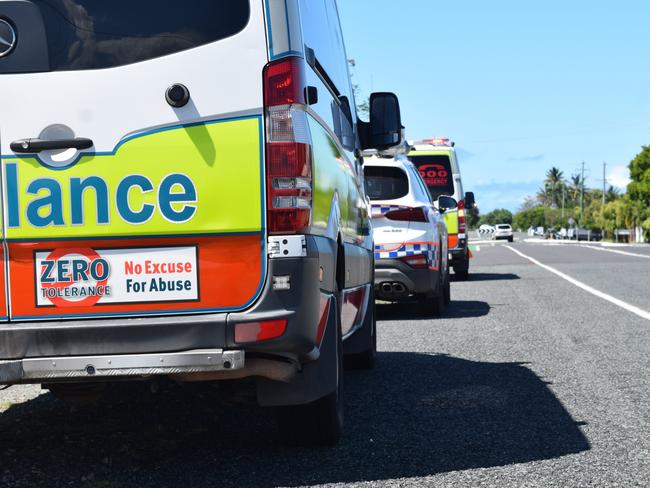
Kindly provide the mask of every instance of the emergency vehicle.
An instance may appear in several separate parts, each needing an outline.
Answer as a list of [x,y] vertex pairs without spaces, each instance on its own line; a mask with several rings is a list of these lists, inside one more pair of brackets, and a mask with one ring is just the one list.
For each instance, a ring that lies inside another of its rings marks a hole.
[[363,149],[391,147],[401,141],[399,103],[392,93],[376,93],[370,97],[370,123],[358,121],[335,0],[231,0],[227,2],[152,0],[101,2],[92,0],[0,1],[0,134],[3,207],[0,294],[0,384],[42,383],[60,397],[106,381],[166,376],[176,381],[222,380],[255,377],[259,404],[277,407],[280,432],[290,443],[333,444],[339,439],[342,422],[340,382],[343,353],[361,368],[373,366],[376,339],[373,288],[373,246],[359,155]]
[[390,301],[399,301],[415,297],[426,314],[441,315],[450,301],[450,286],[447,247],[447,231],[442,213],[455,210],[456,204],[451,197],[441,196],[436,203],[440,211],[435,206],[419,172],[403,153],[391,155],[379,154],[365,158],[364,169],[366,191],[370,199],[375,249],[375,293],[377,298]]
[[408,154],[409,159],[419,171],[434,200],[443,195],[451,196],[457,201],[458,205],[456,209],[445,213],[445,220],[449,236],[448,243],[451,264],[457,277],[464,280],[468,279],[470,259],[470,254],[468,246],[468,233],[466,215],[467,210],[473,208],[475,203],[473,193],[469,192],[464,194],[459,164],[455,149],[455,144],[446,138],[435,138],[410,143],[411,149]]

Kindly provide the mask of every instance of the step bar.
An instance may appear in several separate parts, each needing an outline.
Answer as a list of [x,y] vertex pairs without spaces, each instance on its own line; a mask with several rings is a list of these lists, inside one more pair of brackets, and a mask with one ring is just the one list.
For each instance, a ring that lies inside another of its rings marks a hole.
[[61,380],[80,380],[93,381],[100,378],[133,377],[143,377],[155,375],[172,375],[214,372],[221,371],[233,371],[243,369],[245,365],[245,352],[240,350],[210,349],[212,350],[195,350],[169,353],[95,356],[28,358],[20,360],[0,361],[0,384],[33,383]]

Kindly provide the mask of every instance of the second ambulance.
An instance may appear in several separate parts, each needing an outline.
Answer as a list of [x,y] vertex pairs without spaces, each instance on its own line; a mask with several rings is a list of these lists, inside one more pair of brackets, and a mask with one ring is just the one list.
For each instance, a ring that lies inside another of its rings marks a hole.
[[444,216],[448,232],[448,245],[450,257],[450,265],[459,279],[466,280],[469,276],[469,264],[470,256],[468,245],[466,211],[474,206],[474,195],[470,192],[464,194],[458,160],[453,142],[445,138],[434,138],[410,143],[411,149],[408,154],[409,159],[419,171],[434,201],[443,195],[453,197],[458,203],[457,209],[446,212]]

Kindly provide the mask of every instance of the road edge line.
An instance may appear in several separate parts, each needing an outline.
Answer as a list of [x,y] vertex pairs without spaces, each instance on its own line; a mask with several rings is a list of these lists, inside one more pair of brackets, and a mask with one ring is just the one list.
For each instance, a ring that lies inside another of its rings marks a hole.
[[505,245],[506,248],[536,265],[556,275],[577,287],[593,295],[611,303],[617,306],[642,318],[650,321],[650,312],[644,310],[598,290],[558,270],[540,262],[534,258],[528,256],[508,245]]
[[610,249],[605,247],[598,247],[590,245],[582,244],[580,247],[592,249],[605,252],[609,252],[634,257],[638,257],[646,259],[650,259],[650,255],[646,255],[634,253],[627,251],[623,251],[614,249]]

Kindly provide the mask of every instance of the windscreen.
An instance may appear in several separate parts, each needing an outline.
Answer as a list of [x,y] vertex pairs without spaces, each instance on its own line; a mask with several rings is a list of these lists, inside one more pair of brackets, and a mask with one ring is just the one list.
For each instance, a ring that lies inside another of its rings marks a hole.
[[366,193],[371,200],[392,200],[401,198],[407,195],[409,191],[409,187],[407,175],[403,170],[394,167],[366,166],[364,169]]
[[9,17],[16,25],[18,40],[38,42],[37,32],[45,31],[45,41],[39,43],[37,51],[48,60],[45,67],[41,63],[30,65],[28,58],[17,68],[15,62],[4,71],[0,61],[0,72],[58,71],[99,69],[125,65],[167,55],[213,42],[233,35],[241,31],[247,25],[250,14],[249,0],[186,0],[182,2],[169,0],[31,0],[41,15],[14,15],[9,11],[0,13]]
[[409,155],[409,159],[413,163],[420,173],[431,194],[432,199],[435,200],[441,195],[454,196],[454,185],[450,159],[448,155]]

